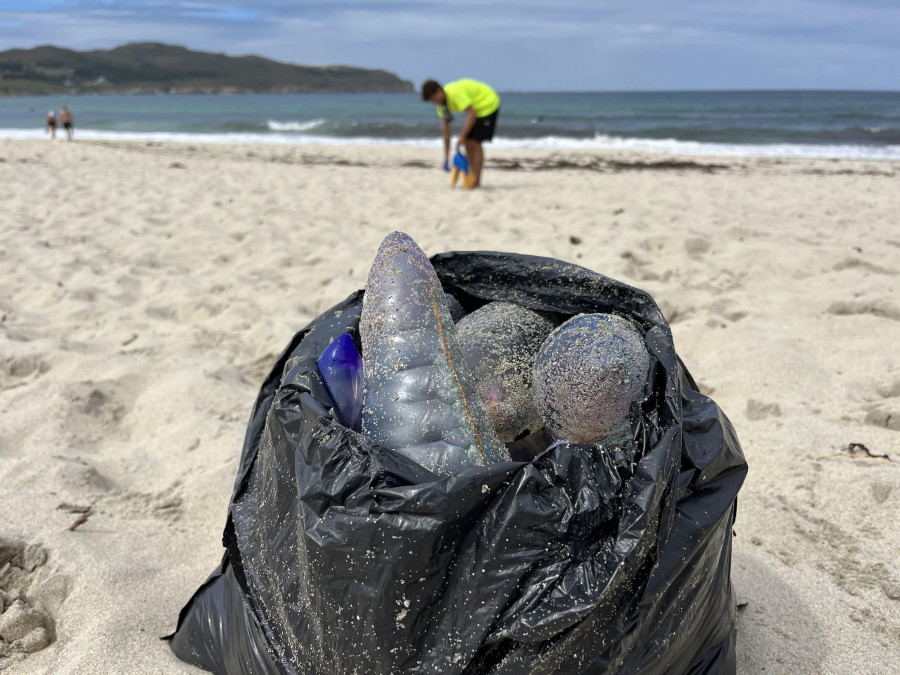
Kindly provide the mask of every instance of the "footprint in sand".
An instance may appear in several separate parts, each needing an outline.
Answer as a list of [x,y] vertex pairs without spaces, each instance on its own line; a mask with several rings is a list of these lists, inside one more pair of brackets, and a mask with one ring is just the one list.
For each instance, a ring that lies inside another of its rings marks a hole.
[[878,504],[883,504],[888,499],[894,488],[894,486],[891,482],[883,481],[874,481],[871,485],[871,489],[874,500]]
[[752,399],[747,400],[746,414],[747,419],[753,421],[757,421],[772,417],[780,417],[782,414],[780,407],[777,403],[768,403]]
[[134,305],[139,300],[142,282],[141,280],[133,276],[123,275],[116,280],[116,287],[120,292],[118,295],[112,296],[115,301],[126,307]]
[[866,300],[864,301],[846,301],[834,303],[828,307],[826,311],[831,314],[838,316],[852,316],[869,314],[876,317],[890,319],[896,321],[900,321],[900,308],[884,300]]
[[[883,594],[892,600],[900,600],[900,583],[893,569],[887,567],[881,562],[874,562],[866,552],[865,539],[869,537],[884,536],[877,527],[868,531],[864,527],[848,529],[821,514],[820,509],[808,507],[787,496],[780,495],[775,498],[780,502],[800,541],[818,550],[824,550],[829,553],[817,557],[817,567],[831,576],[834,583],[850,595],[858,596],[865,590]],[[900,626],[892,618],[884,617],[884,626],[893,631],[900,630]],[[805,486],[814,494],[820,491],[816,485]],[[790,556],[802,555],[802,547],[792,552]],[[820,495],[813,503],[821,501]]]
[[44,484],[58,486],[60,494],[78,501],[108,493],[113,487],[109,480],[88,462],[78,457],[66,457],[57,455],[52,458],[57,461],[50,467],[43,470],[41,474]]
[[55,639],[55,623],[54,616],[68,593],[68,579],[47,569],[48,552],[39,545],[0,537],[0,672],[7,666],[49,646]]
[[841,271],[851,269],[856,269],[891,276],[898,274],[895,270],[883,267],[858,258],[847,258],[836,264],[832,269],[835,271]]
[[189,324],[202,323],[221,314],[228,307],[223,303],[216,303],[203,299],[186,302],[177,306],[175,315],[180,322]]
[[240,368],[231,365],[225,364],[211,371],[205,372],[205,375],[210,378],[228,384],[242,386],[251,385],[251,383],[247,378]]
[[885,399],[896,398],[900,398],[900,378],[897,378],[890,383],[879,386],[876,390],[881,397]]
[[667,322],[671,325],[690,319],[697,313],[693,306],[685,305],[679,305],[673,304],[664,300],[660,300],[658,304]]
[[725,319],[729,322],[736,322],[741,320],[747,316],[747,312],[737,309],[733,301],[724,299],[716,301],[709,306],[710,311],[720,317]]
[[228,307],[223,303],[215,303],[202,299],[189,301],[172,306],[152,306],[145,309],[145,314],[151,318],[189,324],[195,324],[202,323],[221,314]]
[[14,342],[26,343],[38,340],[45,335],[40,330],[32,326],[26,324],[20,325],[12,325],[3,321],[0,325],[7,339]]
[[893,381],[877,387],[876,391],[883,400],[878,402],[872,403],[864,407],[865,415],[864,421],[872,426],[889,429],[895,431],[900,431],[900,379],[894,379]]
[[647,268],[653,263],[640,257],[631,251],[626,251],[620,254],[620,257],[627,261],[625,271],[625,275],[636,279],[642,282],[660,280],[660,275],[648,269]]
[[99,498],[93,506],[94,512],[128,520],[156,519],[172,522],[179,520],[183,511],[183,499],[181,495],[181,481],[177,480],[172,485],[156,493],[145,493],[134,491],[119,490],[113,491]]
[[865,408],[866,413],[864,421],[870,425],[895,431],[900,431],[900,407],[894,403],[885,403],[881,404],[874,404]]
[[101,292],[100,290],[95,287],[86,287],[73,288],[69,292],[68,299],[79,302],[92,303],[96,301]]
[[690,257],[696,259],[702,258],[711,248],[711,244],[707,239],[696,237],[685,239],[684,244],[685,250]]
[[86,381],[70,385],[65,390],[63,396],[68,404],[65,414],[65,428],[69,430],[76,444],[92,445],[113,436],[127,435],[123,429],[123,420],[129,413],[140,388],[134,378],[128,378],[126,382],[113,380],[99,381]]
[[270,352],[263,355],[254,360],[238,364],[237,366],[243,375],[252,385],[257,386],[262,383],[265,378],[272,369],[277,360],[278,355]]
[[22,386],[42,376],[50,370],[50,365],[38,355],[21,355],[6,357],[0,364],[0,390]]

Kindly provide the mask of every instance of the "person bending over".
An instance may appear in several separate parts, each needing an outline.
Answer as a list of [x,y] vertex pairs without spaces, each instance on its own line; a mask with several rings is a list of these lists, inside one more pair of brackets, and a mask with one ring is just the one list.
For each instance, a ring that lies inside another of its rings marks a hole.
[[472,187],[479,187],[483,162],[483,154],[482,143],[491,141],[495,132],[500,106],[500,97],[488,84],[471,79],[460,79],[442,86],[436,80],[427,80],[422,87],[422,100],[438,106],[437,111],[442,120],[444,155],[444,169],[448,170],[450,151],[451,128],[450,124],[453,119],[453,113],[466,112],[466,117],[458,138],[457,147],[464,146],[472,178]]

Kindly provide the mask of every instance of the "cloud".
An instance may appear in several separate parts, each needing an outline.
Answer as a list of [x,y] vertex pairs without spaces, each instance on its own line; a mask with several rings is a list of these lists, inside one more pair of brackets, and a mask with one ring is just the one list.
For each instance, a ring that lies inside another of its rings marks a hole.
[[477,76],[505,89],[797,88],[895,88],[897,79],[887,64],[900,62],[900,17],[893,0],[748,0],[742,3],[723,3],[712,0],[645,0],[642,4],[617,0],[560,0],[556,2],[497,0],[487,5],[479,0],[425,0],[294,2],[275,0],[214,2],[170,0],[0,0],[0,50],[48,43],[80,49],[107,48],[130,41],[159,41],[236,55],[252,53],[286,62],[346,64],[386,69],[418,82],[428,77]]

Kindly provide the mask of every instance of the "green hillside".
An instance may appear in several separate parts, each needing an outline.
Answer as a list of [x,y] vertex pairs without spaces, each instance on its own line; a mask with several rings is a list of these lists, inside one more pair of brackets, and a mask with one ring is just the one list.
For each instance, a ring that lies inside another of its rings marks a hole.
[[386,71],[343,66],[302,66],[273,61],[255,56],[232,57],[222,54],[193,51],[183,47],[153,43],[132,43],[112,49],[82,52],[50,46],[41,46],[26,50],[17,49],[0,52],[0,96],[99,93],[324,93],[351,92],[413,92],[413,85]]

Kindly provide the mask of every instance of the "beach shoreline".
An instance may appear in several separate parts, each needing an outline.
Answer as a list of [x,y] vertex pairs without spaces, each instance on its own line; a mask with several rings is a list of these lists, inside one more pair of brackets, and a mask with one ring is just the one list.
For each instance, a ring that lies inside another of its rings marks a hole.
[[[899,92],[873,91],[800,91],[544,92],[500,91],[502,113],[490,150],[586,150],[600,153],[621,151],[650,152],[672,155],[749,156],[900,160],[900,133],[896,127],[896,111],[900,101]],[[43,111],[67,103],[77,116],[77,137],[92,141],[169,142],[287,146],[440,147],[440,127],[432,106],[423,103],[418,94],[198,95],[133,96],[119,95],[36,97],[20,100],[0,99],[0,138],[42,139]]]
[[[512,139],[498,136],[487,147],[495,152],[528,153],[552,153],[645,155],[650,157],[695,156],[714,158],[825,161],[900,162],[900,145],[837,145],[774,143],[747,144],[685,141],[672,138],[658,139],[601,135],[591,140],[576,140],[561,138]],[[79,128],[78,140],[92,144],[152,144],[226,147],[313,148],[378,152],[383,149],[440,151],[441,141],[433,136],[396,140],[370,137],[348,138],[305,136],[296,137],[280,134],[243,134],[221,133],[195,134],[175,132],[115,133]],[[0,129],[0,141],[46,141],[46,132],[36,129]]]
[[10,673],[201,672],[177,660],[159,636],[173,632],[180,609],[221,560],[221,536],[247,420],[258,388],[283,347],[308,321],[362,287],[379,242],[393,229],[409,233],[429,255],[449,250],[496,250],[554,257],[584,266],[650,292],[671,325],[676,349],[693,376],[733,421],[751,470],[739,497],[732,575],[738,599],[738,672],[900,672],[900,526],[900,358],[891,346],[900,344],[900,161],[671,155],[618,150],[486,150],[485,190],[450,190],[438,146],[229,145],[151,141],[50,141],[0,139],[0,504],[0,538],[32,546],[32,570],[20,569],[35,606],[52,618],[53,644],[22,659],[0,657]]

